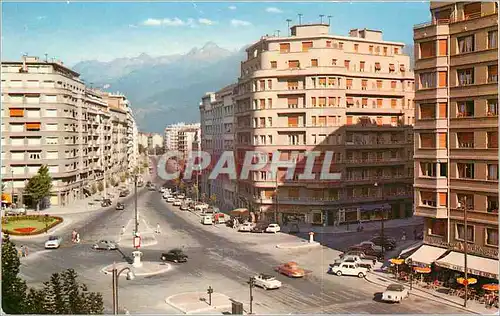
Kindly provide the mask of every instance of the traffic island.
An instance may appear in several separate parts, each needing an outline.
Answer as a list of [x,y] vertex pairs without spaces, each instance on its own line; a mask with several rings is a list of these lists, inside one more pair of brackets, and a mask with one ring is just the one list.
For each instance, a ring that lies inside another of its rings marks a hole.
[[[135,266],[131,264],[124,262],[117,263],[113,265],[113,263],[101,269],[101,272],[105,274],[111,274],[114,268],[118,270],[125,268],[130,268],[133,273],[137,276],[148,276],[160,274],[165,273],[171,270],[172,268],[171,264],[161,262],[141,261],[141,266]],[[119,276],[127,277],[123,274]]]
[[2,218],[2,233],[11,235],[16,236],[32,236],[41,234],[46,232],[52,228],[63,222],[63,218],[57,216],[41,215],[24,215],[20,216],[11,216]]
[[320,243],[315,241],[311,242],[307,241],[302,241],[298,242],[293,242],[280,244],[276,245],[276,248],[283,249],[295,249],[312,248],[321,246],[321,244]]
[[185,314],[205,313],[216,312],[223,312],[231,309],[232,305],[232,300],[225,294],[215,292],[211,294],[211,299],[206,292],[187,292],[185,293],[177,294],[166,298],[166,303]]

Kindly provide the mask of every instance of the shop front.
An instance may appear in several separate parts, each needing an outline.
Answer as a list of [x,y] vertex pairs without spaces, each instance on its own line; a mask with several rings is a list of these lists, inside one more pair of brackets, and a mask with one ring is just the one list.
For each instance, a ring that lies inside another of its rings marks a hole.
[[360,220],[363,221],[369,221],[382,220],[383,218],[387,219],[391,219],[392,218],[392,214],[390,211],[391,207],[388,203],[385,203],[381,204],[363,205],[359,208],[360,212]]

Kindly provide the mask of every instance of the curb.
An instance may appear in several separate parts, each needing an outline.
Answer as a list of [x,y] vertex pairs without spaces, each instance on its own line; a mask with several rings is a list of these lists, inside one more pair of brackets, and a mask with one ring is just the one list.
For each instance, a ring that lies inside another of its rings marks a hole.
[[[324,231],[323,232],[321,228],[305,227],[299,227],[299,233],[303,233],[312,231],[316,234],[338,234],[355,233],[357,232],[355,228],[357,224],[352,224],[353,230],[332,231]],[[392,226],[385,226],[385,229],[386,228],[398,228],[412,226],[421,225],[421,223],[407,223],[405,224]],[[365,227],[363,231],[365,232],[368,231],[379,231],[381,227],[375,227],[371,228],[369,227]],[[285,228],[285,229],[281,231],[284,233],[291,234],[296,234]],[[371,222],[366,222],[369,223],[377,223],[379,222],[369,221]],[[342,228],[346,228],[344,224]],[[387,225],[387,220],[385,224],[386,225]],[[332,226],[327,226],[330,227]]]
[[[135,273],[135,270],[134,272],[135,276],[150,276],[164,273],[169,271],[172,270],[172,265],[165,263],[165,268],[154,272],[139,273]],[[102,270],[100,271],[106,275],[112,274],[105,268],[112,266],[113,265],[108,265],[101,269]],[[121,276],[127,276],[122,274]],[[132,267],[132,265],[129,266]]]
[[40,233],[42,234],[24,236],[20,235],[16,236],[17,235],[9,235],[10,239],[13,240],[25,240],[36,239],[40,239],[44,238],[45,239],[59,230],[66,227],[67,226],[73,222],[71,219],[64,219],[61,223],[48,230],[46,233]]
[[[418,289],[414,288],[412,292],[411,291],[410,296],[416,296],[421,298],[433,300],[433,301],[447,305],[456,308],[475,314],[479,315],[483,315],[483,313],[472,310],[459,305],[455,302],[450,301],[432,293]],[[367,272],[371,275],[385,279],[389,282],[394,283],[398,283],[406,286],[407,284],[394,280],[389,279],[385,277],[377,275],[371,272]],[[382,284],[378,282],[369,279],[365,276],[365,280],[370,283],[373,284],[386,287],[386,284]],[[433,297],[430,297],[415,293],[415,290],[420,291],[429,295]],[[434,297],[436,298],[431,298]]]
[[225,305],[209,306],[211,307],[202,308],[194,310],[187,311],[176,304],[171,302],[171,298],[182,294],[193,293],[191,292],[185,292],[187,293],[182,293],[170,296],[165,299],[165,303],[180,311],[185,314],[189,314],[205,312],[207,311],[221,309],[231,308],[232,306],[231,304]]
[[318,242],[308,243],[310,242],[305,243],[305,242],[298,245],[293,246],[279,245],[281,244],[276,245],[276,248],[281,249],[296,249],[307,248],[311,248],[320,246],[322,245]]

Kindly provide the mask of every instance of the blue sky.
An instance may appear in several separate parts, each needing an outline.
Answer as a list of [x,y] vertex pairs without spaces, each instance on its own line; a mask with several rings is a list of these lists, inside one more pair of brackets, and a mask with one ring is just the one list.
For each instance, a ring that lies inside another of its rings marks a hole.
[[153,56],[166,55],[186,52],[195,47],[200,47],[209,40],[227,49],[238,49],[257,40],[263,35],[279,30],[285,35],[287,26],[286,19],[291,18],[293,24],[298,22],[298,13],[303,13],[302,23],[319,22],[321,13],[326,16],[331,15],[331,33],[345,36],[350,28],[365,28],[379,29],[384,32],[384,39],[412,43],[412,25],[424,22],[430,19],[428,2],[241,2],[202,2],[186,1],[184,2],[55,2],[51,3],[35,2],[2,2],[2,60],[18,60],[23,52],[42,57],[46,53],[51,57],[55,57],[71,65],[83,60],[95,59],[105,61],[123,57],[132,57],[144,52]]

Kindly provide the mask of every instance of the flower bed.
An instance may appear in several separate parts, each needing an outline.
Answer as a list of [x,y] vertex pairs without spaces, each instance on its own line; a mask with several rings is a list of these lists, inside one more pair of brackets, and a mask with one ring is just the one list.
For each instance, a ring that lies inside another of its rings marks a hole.
[[6,234],[20,236],[25,236],[36,235],[44,233],[59,224],[63,222],[63,218],[56,216],[32,215],[26,215],[22,216],[2,217],[2,232]]

